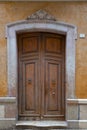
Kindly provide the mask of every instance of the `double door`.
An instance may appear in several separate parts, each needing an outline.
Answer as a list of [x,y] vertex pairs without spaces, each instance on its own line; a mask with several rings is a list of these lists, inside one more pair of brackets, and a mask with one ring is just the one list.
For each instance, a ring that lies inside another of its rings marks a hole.
[[64,86],[65,78],[65,36],[51,33],[36,32],[38,33],[27,33],[19,34],[17,38],[18,44],[18,83],[19,81],[18,88],[18,116],[19,120],[64,120],[65,118],[65,84]]

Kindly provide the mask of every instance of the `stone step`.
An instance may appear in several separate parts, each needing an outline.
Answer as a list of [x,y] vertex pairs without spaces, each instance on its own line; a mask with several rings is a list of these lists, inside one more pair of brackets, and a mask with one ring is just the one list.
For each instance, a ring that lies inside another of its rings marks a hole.
[[47,130],[54,129],[63,128],[67,128],[67,122],[65,121],[19,121],[16,123],[16,127],[19,128],[24,128],[25,129],[30,128],[34,130]]

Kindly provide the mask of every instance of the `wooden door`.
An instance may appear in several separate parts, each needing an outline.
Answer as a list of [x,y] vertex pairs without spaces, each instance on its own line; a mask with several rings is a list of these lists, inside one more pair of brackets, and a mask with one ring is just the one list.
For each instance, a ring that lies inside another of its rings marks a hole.
[[39,33],[27,33],[19,34],[18,37],[18,59],[19,63],[18,68],[19,85],[18,90],[18,115],[20,120],[64,120],[65,118],[65,87],[64,83],[65,79],[65,38],[63,35],[59,35],[50,33],[45,33],[41,32]]

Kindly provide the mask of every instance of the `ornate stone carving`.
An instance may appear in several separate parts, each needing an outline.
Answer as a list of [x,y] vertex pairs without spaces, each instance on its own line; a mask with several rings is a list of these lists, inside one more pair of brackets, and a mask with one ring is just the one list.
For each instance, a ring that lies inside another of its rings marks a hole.
[[36,12],[30,16],[27,17],[27,20],[47,20],[56,21],[56,20],[53,16],[49,14],[44,10],[40,10]]

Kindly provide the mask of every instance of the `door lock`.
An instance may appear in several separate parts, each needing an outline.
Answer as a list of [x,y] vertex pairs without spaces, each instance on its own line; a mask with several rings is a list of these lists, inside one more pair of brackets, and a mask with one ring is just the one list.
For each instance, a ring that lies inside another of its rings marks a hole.
[[31,84],[32,83],[32,79],[28,79],[28,83]]

